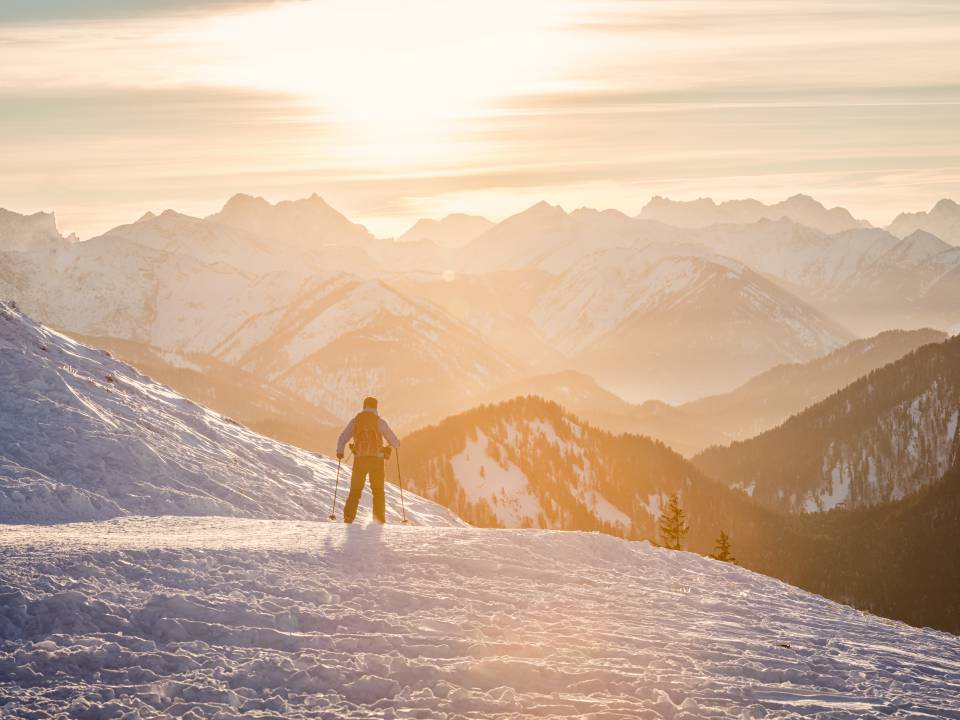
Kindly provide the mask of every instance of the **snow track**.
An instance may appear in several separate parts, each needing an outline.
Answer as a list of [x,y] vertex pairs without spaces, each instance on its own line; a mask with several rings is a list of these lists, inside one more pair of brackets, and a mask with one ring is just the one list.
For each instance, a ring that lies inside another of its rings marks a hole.
[[960,638],[873,617],[734,566],[596,534],[438,527],[368,526],[227,518],[123,518],[102,522],[49,526],[0,526],[0,716],[20,718],[188,718],[279,717],[486,718],[569,717],[611,720],[615,718],[897,717],[960,718]]

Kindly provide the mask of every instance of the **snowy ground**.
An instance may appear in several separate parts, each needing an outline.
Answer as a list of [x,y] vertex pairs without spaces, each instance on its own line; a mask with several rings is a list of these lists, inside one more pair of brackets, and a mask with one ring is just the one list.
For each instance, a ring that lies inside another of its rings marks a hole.
[[[80,344],[30,320],[10,304],[0,301],[0,523],[39,523],[93,521],[128,515],[221,515],[311,520],[328,516],[337,486],[337,462],[256,434],[233,421],[188,400],[101,351]],[[453,513],[429,501],[406,494],[406,513],[419,525],[463,525]],[[388,521],[399,521],[401,505],[397,487],[387,485]],[[350,468],[345,465],[340,478],[338,512],[342,509]]]
[[21,718],[254,717],[512,718],[549,716],[599,719],[804,716],[842,718],[882,716],[960,718],[960,638],[873,617],[730,565],[595,534],[444,527],[375,526],[228,518],[121,518],[104,522],[51,526],[0,526],[0,716]]

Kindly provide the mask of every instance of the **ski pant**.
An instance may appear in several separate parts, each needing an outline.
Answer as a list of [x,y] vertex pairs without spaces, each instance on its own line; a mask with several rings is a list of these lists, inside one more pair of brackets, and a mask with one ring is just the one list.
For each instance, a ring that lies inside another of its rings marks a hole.
[[369,474],[371,490],[373,498],[373,511],[374,519],[380,523],[385,523],[385,460],[380,457],[355,457],[352,470],[350,490],[344,509],[344,522],[350,523],[354,521],[366,481]]

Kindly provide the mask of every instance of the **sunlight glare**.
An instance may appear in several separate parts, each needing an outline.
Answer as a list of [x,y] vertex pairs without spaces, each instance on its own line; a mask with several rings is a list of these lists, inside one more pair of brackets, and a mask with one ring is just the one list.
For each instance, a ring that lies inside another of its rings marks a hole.
[[454,138],[458,120],[474,117],[494,100],[507,94],[526,91],[542,83],[551,70],[547,49],[551,18],[557,18],[557,5],[538,0],[518,4],[499,0],[481,4],[445,3],[432,0],[398,3],[369,0],[357,2],[318,2],[286,3],[263,10],[215,16],[186,31],[192,44],[216,48],[217,61],[197,67],[206,82],[296,95],[316,109],[318,122],[335,123],[342,133],[343,149],[351,162],[403,165],[435,161],[458,151]]

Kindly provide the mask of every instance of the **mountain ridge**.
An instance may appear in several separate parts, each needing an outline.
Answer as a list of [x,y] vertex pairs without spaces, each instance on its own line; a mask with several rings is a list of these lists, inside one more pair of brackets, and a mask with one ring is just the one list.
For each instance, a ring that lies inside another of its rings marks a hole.
[[849,211],[841,207],[827,208],[809,195],[798,194],[776,203],[768,205],[753,199],[730,200],[717,203],[711,198],[701,198],[690,201],[674,201],[661,196],[654,196],[640,213],[639,218],[658,220],[674,226],[697,228],[726,223],[737,224],[749,224],[763,219],[776,220],[788,218],[806,226],[820,230],[829,234],[862,227],[870,227],[868,221],[855,219]]
[[723,447],[708,448],[692,460],[704,472],[733,487],[739,487],[770,507],[796,512],[828,509],[844,504],[859,507],[906,497],[940,478],[955,463],[960,441],[960,335],[941,342],[925,345],[858,380],[758,436]]

